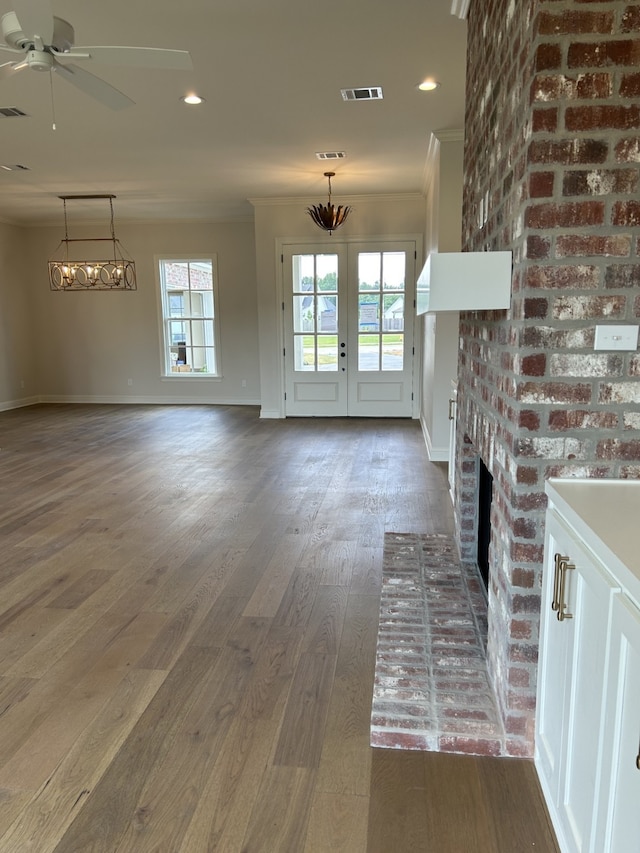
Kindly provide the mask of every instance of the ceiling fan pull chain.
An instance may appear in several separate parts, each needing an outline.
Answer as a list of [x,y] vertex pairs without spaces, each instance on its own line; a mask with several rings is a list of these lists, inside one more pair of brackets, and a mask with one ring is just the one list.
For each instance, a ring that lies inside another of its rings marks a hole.
[[54,131],[56,130],[55,103],[54,97],[53,82],[53,75],[52,71],[49,71],[50,81],[51,106],[52,114],[52,130]]

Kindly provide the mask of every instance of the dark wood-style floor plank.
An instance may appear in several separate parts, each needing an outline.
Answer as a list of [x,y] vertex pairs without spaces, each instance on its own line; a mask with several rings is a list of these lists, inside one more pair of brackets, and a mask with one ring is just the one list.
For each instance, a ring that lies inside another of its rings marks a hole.
[[0,414],[0,850],[10,853],[340,853],[513,853],[527,849],[557,853],[532,765],[528,762],[370,749],[369,736],[384,532],[451,533],[453,521],[445,465],[429,463],[418,421],[387,419],[260,419],[257,407],[181,406],[40,405]]

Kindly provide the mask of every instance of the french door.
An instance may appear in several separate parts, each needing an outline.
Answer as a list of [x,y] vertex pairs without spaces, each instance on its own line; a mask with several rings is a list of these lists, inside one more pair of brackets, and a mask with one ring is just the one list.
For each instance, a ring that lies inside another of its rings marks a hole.
[[411,241],[335,243],[329,245],[285,245],[282,254],[284,295],[285,414],[293,416],[372,416],[407,417],[412,415],[414,300],[415,276],[415,243]]

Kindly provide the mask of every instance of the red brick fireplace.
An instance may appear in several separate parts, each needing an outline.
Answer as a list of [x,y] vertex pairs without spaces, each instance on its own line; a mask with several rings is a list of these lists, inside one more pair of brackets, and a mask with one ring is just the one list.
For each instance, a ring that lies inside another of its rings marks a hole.
[[635,352],[594,351],[595,325],[640,323],[640,2],[577,0],[474,0],[470,7],[464,164],[463,249],[470,251],[513,250],[512,302],[510,311],[462,314],[460,336],[455,510],[461,555],[476,560],[477,472],[480,457],[493,476],[490,552],[488,666],[513,755],[532,754],[545,497],[544,482],[550,476],[640,478],[640,356]]

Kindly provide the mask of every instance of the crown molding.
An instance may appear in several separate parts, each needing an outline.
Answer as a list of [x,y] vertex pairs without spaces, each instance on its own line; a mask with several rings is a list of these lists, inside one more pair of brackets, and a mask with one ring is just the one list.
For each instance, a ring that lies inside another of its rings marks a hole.
[[451,142],[464,142],[464,129],[450,129],[448,130],[444,129],[434,131],[433,134],[438,141],[442,143]]
[[451,14],[454,15],[463,20],[467,18],[471,0],[452,0],[451,7]]
[[[340,194],[339,201],[342,204],[350,204],[385,201],[414,201],[422,198],[422,194],[418,192],[400,193],[350,195]],[[263,198],[249,198],[248,201],[255,207],[261,207],[282,205],[305,204],[316,203],[319,193],[312,197],[285,197]]]

